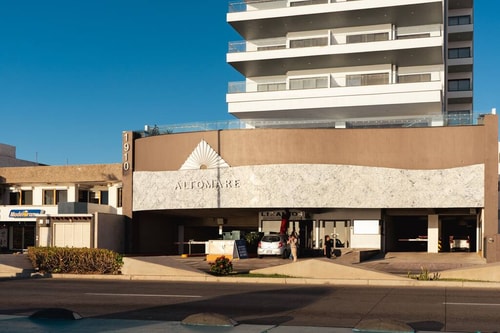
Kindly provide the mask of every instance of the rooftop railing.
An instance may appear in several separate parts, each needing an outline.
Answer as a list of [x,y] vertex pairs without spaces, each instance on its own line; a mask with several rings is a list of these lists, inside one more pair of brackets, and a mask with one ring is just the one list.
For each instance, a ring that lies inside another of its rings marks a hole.
[[393,128],[397,127],[404,128],[429,127],[436,126],[455,126],[478,125],[478,121],[487,113],[450,112],[449,114],[443,115],[428,115],[422,116],[358,118],[311,120],[304,119],[298,120],[285,119],[279,120],[241,120],[237,119],[208,122],[196,122],[190,123],[154,126],[146,125],[144,130],[134,131],[145,137],[150,136],[192,132],[224,130],[236,130],[234,129],[248,130],[260,128],[332,128],[339,127],[340,123],[342,128]]

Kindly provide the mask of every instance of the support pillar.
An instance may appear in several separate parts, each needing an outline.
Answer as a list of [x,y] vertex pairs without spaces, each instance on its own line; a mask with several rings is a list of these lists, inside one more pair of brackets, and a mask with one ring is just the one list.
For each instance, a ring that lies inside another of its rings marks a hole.
[[427,252],[430,253],[438,253],[439,251],[439,215],[428,215],[428,237]]

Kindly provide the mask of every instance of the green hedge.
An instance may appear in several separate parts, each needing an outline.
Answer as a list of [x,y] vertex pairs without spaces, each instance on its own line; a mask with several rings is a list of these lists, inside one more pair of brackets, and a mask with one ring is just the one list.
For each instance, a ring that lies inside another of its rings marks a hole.
[[42,273],[59,273],[82,274],[120,274],[121,267],[123,266],[123,261],[122,256],[115,252],[109,250],[103,249],[75,248],[41,247],[30,247],[28,250],[28,256],[34,268],[39,270]]

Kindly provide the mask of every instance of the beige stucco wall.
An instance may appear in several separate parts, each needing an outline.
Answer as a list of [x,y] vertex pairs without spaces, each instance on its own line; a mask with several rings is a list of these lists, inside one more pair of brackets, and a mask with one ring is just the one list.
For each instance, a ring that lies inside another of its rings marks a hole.
[[134,162],[136,171],[155,171],[178,170],[189,155],[203,138],[231,166],[298,163],[313,164],[336,164],[385,167],[407,169],[435,169],[457,167],[478,164],[482,164],[485,158],[485,149],[498,141],[486,142],[486,126],[462,126],[456,127],[373,129],[269,129],[233,130],[171,134],[142,138],[135,141],[135,155]]
[[[228,130],[184,133],[155,136],[135,139],[133,143],[132,167],[138,176],[141,172],[177,172],[203,139],[211,148],[221,156],[230,167],[239,167],[306,164],[317,165],[366,167],[375,170],[382,168],[400,170],[406,172],[413,170],[420,172],[429,171],[431,175],[441,171],[480,166],[481,170],[474,169],[475,175],[481,177],[484,186],[477,182],[474,191],[481,192],[477,197],[482,198],[484,207],[482,216],[484,237],[492,237],[498,234],[498,118],[494,115],[486,115],[482,121],[482,125],[446,127],[375,129],[264,129]],[[133,172],[124,174],[124,184],[129,184],[124,195],[124,214],[132,216],[133,188],[132,184]],[[500,253],[490,245],[487,260],[496,261]],[[458,177],[455,181],[462,181]]]
[[122,177],[121,164],[118,163],[114,164],[102,164],[80,165],[52,166],[1,167],[0,169],[0,184],[37,184],[50,183],[54,184],[63,183],[90,183],[94,182],[103,183],[114,183],[121,182]]

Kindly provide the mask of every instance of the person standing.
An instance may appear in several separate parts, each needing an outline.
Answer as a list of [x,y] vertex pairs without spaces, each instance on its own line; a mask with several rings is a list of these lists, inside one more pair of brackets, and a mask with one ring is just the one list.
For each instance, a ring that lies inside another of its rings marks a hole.
[[289,238],[287,242],[289,244],[293,261],[296,262],[297,260],[297,239],[294,233],[292,233]]
[[326,234],[325,238],[324,251],[324,255],[328,258],[330,259],[332,256],[333,241],[328,234],[327,236]]

